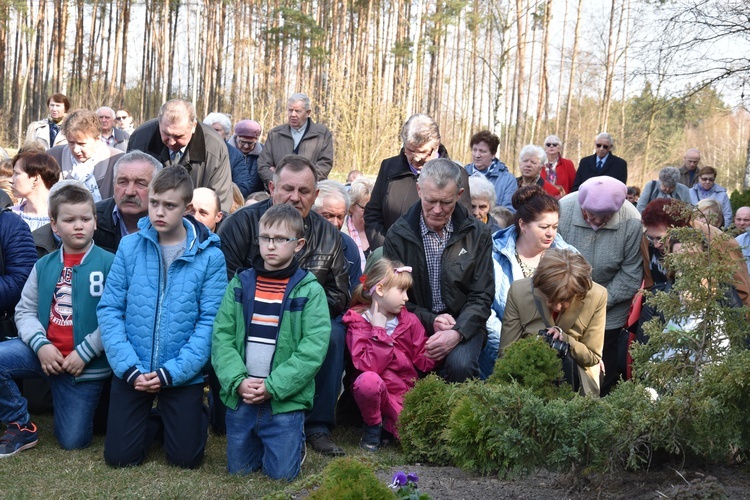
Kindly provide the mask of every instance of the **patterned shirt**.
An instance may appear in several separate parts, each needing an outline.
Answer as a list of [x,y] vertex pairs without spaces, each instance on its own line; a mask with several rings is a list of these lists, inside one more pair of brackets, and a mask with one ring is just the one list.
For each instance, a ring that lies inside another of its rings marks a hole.
[[256,291],[254,299],[254,310],[246,336],[245,362],[249,377],[266,378],[270,374],[274,355],[276,348],[276,342],[283,305],[283,300],[290,277],[281,279],[258,276],[256,283]]
[[447,309],[442,299],[441,288],[442,260],[442,255],[453,232],[453,225],[452,218],[444,227],[441,235],[427,227],[422,214],[420,212],[420,231],[425,251],[430,286],[432,294],[432,307],[431,309],[433,313],[442,313]]

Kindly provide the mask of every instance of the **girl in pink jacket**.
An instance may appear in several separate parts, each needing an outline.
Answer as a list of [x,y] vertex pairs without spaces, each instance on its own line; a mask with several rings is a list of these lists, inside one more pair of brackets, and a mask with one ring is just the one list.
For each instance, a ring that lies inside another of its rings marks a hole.
[[432,370],[436,362],[425,357],[425,331],[417,317],[406,309],[407,291],[412,285],[411,268],[387,259],[381,259],[373,265],[368,274],[361,276],[362,284],[354,290],[351,307],[342,318],[347,327],[347,345],[355,368],[359,373],[352,384],[352,394],[362,414],[364,422],[360,447],[368,451],[377,452],[381,445],[381,428],[397,437],[396,422],[403,406],[404,395],[413,387],[418,376],[417,369],[424,372]]

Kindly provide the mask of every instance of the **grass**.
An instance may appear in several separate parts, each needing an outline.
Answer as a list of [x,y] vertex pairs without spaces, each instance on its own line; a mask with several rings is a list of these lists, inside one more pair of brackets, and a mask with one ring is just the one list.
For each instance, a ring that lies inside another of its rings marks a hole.
[[[189,498],[290,498],[294,494],[319,483],[320,473],[331,459],[308,449],[308,455],[299,477],[291,483],[272,481],[259,472],[244,476],[230,476],[226,471],[226,438],[209,434],[204,463],[197,470],[185,470],[167,465],[162,448],[155,445],[142,466],[122,469],[108,468],[103,459],[104,437],[96,436],[91,446],[85,450],[65,451],[60,448],[52,432],[52,419],[50,415],[40,415],[33,418],[39,429],[39,442],[36,447],[8,458],[0,459],[0,475],[3,479],[0,498],[34,498],[51,496],[55,498]],[[404,463],[398,447],[389,447],[376,454],[368,453],[358,448],[360,431],[351,427],[334,431],[334,441],[346,450],[347,455],[363,459],[375,470]]]

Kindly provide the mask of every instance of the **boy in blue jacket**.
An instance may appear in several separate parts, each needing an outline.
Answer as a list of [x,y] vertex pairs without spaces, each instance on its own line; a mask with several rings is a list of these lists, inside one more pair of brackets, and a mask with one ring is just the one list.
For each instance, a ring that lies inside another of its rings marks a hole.
[[61,248],[40,259],[34,266],[22,292],[15,315],[19,337],[0,344],[0,419],[7,424],[7,430],[0,440],[0,457],[10,456],[37,445],[37,427],[30,420],[26,402],[12,378],[45,377],[49,382],[54,404],[54,433],[60,445],[65,449],[84,448],[90,444],[93,434],[93,417],[104,381],[112,373],[104,356],[95,313],[114,255],[93,244],[93,235],[96,228],[95,205],[90,191],[78,183],[71,183],[55,191],[49,198],[50,225],[62,242]]
[[214,324],[212,355],[212,363],[221,384],[221,399],[227,407],[226,418],[228,469],[231,474],[244,474],[262,469],[270,478],[292,480],[299,474],[305,443],[304,421],[306,411],[312,408],[316,375],[327,353],[330,334],[330,321],[326,296],[322,287],[310,272],[299,267],[296,255],[304,246],[304,222],[298,210],[289,204],[272,205],[261,217],[259,223],[259,240],[260,254],[254,259],[252,268],[239,273],[231,280]]
[[168,463],[185,468],[196,468],[202,462],[207,435],[207,418],[203,410],[203,371],[210,358],[212,325],[227,284],[225,264],[218,237],[192,218],[183,214],[192,197],[193,185],[190,176],[182,166],[164,168],[152,180],[149,191],[149,216],[139,222],[139,231],[122,239],[97,311],[105,351],[114,372],[104,453],[105,461],[112,466],[141,465],[151,444],[147,424],[154,400],[158,395],[158,410],[164,425],[164,447]]

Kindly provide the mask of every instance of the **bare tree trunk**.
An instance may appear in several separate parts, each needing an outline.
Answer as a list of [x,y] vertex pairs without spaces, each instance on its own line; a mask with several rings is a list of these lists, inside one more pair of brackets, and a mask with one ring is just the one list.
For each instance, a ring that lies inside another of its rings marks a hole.
[[560,115],[562,95],[562,89],[563,69],[565,66],[565,46],[567,31],[568,9],[571,3],[566,0],[565,5],[560,53],[560,60],[558,74],[557,94],[556,101],[554,134],[560,135]]
[[[21,89],[19,116],[24,116],[26,111],[25,106],[27,92],[27,88],[34,82],[29,82],[29,76],[34,74],[32,73],[37,61],[38,50],[29,50],[28,63],[25,73],[24,82]],[[39,3],[39,10],[37,16],[37,23],[35,28],[31,30],[31,42],[29,48],[36,47],[39,35],[43,28],[45,2],[42,0]],[[24,135],[23,125],[25,120],[18,120],[17,129],[18,145],[21,146]],[[29,23],[33,22],[33,16],[29,16]]]
[[534,131],[531,139],[532,143],[537,143],[537,139],[536,134],[539,132],[543,114],[546,123],[548,110],[547,104],[548,94],[547,66],[549,47],[549,37],[551,14],[552,0],[546,0],[544,15],[543,27],[544,33],[542,42],[542,46],[539,82],[539,89]]
[[[617,38],[615,35],[615,26],[616,6],[617,0],[611,0],[609,33],[606,55],[604,90],[602,100],[601,111],[599,121],[599,131],[607,130],[608,126],[609,116],[611,101],[612,86],[615,70],[615,57],[617,49]],[[618,16],[621,22],[622,16]]]
[[517,101],[515,131],[515,139],[512,153],[512,157],[515,158],[522,147],[522,142],[524,138],[525,122],[525,109],[522,108],[525,101],[524,95],[525,79],[525,56],[526,34],[526,20],[527,16],[525,4],[523,0],[516,0],[517,35],[516,70],[516,81]]
[[566,116],[563,140],[563,144],[567,145],[569,136],[571,111],[573,92],[573,87],[576,71],[576,66],[578,54],[578,48],[583,0],[579,0],[578,2],[574,32],[574,39],[571,60],[569,82],[567,91],[566,106]]

